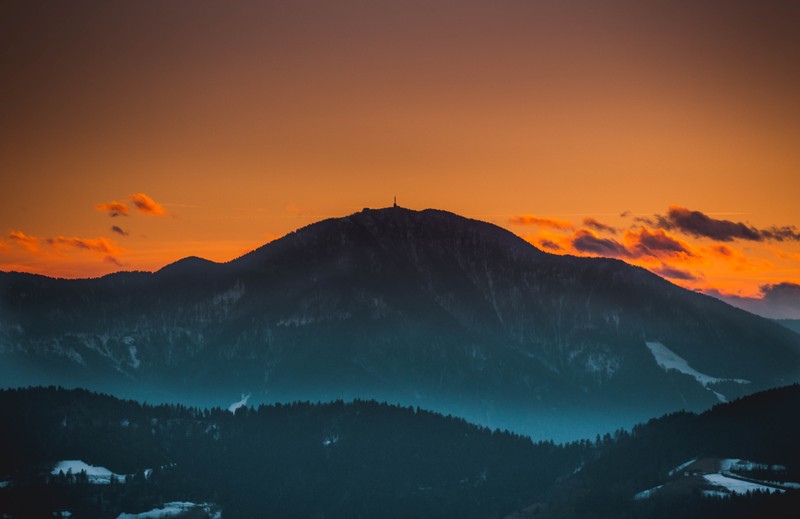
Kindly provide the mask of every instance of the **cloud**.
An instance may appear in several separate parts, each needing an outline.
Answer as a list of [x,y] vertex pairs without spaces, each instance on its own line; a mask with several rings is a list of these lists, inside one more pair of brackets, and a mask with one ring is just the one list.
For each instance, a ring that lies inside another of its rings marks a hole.
[[538,245],[542,248],[554,251],[563,251],[563,248],[557,243],[548,239],[543,239],[538,241]]
[[668,211],[667,215],[656,215],[655,220],[641,219],[650,223],[655,223],[660,227],[672,230],[678,230],[691,236],[709,238],[717,241],[726,242],[737,240],[743,240],[760,242],[765,240],[778,241],[791,240],[800,242],[800,234],[794,226],[772,227],[764,229],[760,229],[745,223],[713,218],[702,212],[677,206],[671,206]]
[[111,217],[124,216],[128,216],[129,212],[128,208],[125,203],[114,201],[103,203],[95,205],[95,209],[102,212],[107,212]]
[[800,284],[788,281],[774,284],[767,284],[760,287],[761,293],[759,297],[744,297],[723,293],[715,289],[708,289],[704,293],[718,298],[732,305],[764,317],[775,319],[800,319]]
[[687,271],[675,268],[665,264],[660,267],[648,269],[663,277],[673,279],[688,281],[700,281],[699,277]]
[[4,242],[2,241],[0,241],[0,252],[7,252],[11,250],[10,246]]
[[129,232],[125,231],[125,230],[118,226],[114,225],[109,229],[113,232],[119,234],[123,236],[129,236]]
[[583,220],[583,225],[592,229],[596,231],[603,232],[607,232],[612,234],[616,234],[617,230],[615,227],[602,223],[595,219],[590,217],[588,217]]
[[17,244],[21,246],[31,252],[39,252],[39,238],[32,236],[26,234],[20,231],[11,231],[8,235],[8,239],[12,240],[12,242]]
[[93,239],[89,239],[72,237],[72,238],[60,236],[55,238],[46,238],[46,243],[57,250],[82,250],[113,255],[120,253],[123,250],[112,241],[102,237]]
[[104,263],[109,263],[117,266],[122,267],[126,266],[126,264],[122,263],[119,259],[111,255],[105,255],[103,259]]
[[514,215],[509,220],[511,224],[528,225],[561,230],[573,229],[574,225],[570,222],[551,218],[546,218],[529,215]]
[[131,200],[138,210],[142,213],[157,216],[163,216],[167,213],[162,206],[147,195],[143,193],[137,193],[132,195],[131,196]]
[[688,245],[667,234],[663,229],[656,229],[651,231],[643,227],[637,230],[625,232],[625,240],[628,245],[629,253],[634,257],[649,256],[660,257],[665,255],[670,256],[681,255],[690,256],[694,256]]
[[626,218],[631,216],[632,212],[628,210],[624,211],[618,215],[622,218]]
[[572,241],[572,247],[580,252],[612,257],[621,258],[630,256],[629,252],[625,246],[616,240],[601,238],[591,231],[585,229],[581,229],[574,234]]

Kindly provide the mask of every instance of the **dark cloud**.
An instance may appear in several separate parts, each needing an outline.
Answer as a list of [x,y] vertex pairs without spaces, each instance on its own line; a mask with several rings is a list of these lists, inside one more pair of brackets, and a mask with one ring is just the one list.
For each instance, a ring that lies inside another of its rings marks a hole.
[[636,219],[662,228],[680,231],[688,235],[708,238],[718,241],[727,242],[735,240],[759,241],[780,241],[789,240],[800,241],[800,234],[794,226],[774,227],[760,229],[745,223],[713,218],[702,212],[672,205],[666,215],[656,215],[654,219]]
[[707,294],[720,299],[732,305],[761,316],[774,319],[800,319],[800,284],[789,282],[762,285],[760,297],[746,297],[724,294],[714,289],[706,290]]
[[662,265],[661,267],[649,269],[653,272],[661,276],[666,278],[690,281],[697,281],[700,279],[692,273],[666,265]]
[[572,240],[572,245],[578,252],[590,253],[605,256],[621,258],[630,256],[629,252],[624,245],[615,240],[602,238],[595,235],[590,231],[582,229],[575,233]]
[[688,256],[693,256],[687,245],[670,236],[663,229],[656,229],[651,231],[646,228],[641,228],[637,231],[629,231],[626,235],[626,240],[631,242],[629,246],[631,253],[637,256],[655,256],[684,254]]
[[125,231],[125,230],[118,226],[114,225],[109,229],[113,232],[119,234],[123,236],[129,236],[129,232]]
[[111,255],[106,255],[103,259],[104,263],[108,263],[121,267],[125,266],[125,264],[123,263],[117,258]]
[[538,242],[539,246],[543,248],[545,248],[549,250],[560,251],[564,249],[558,244],[550,240],[544,239]]
[[583,220],[583,224],[588,227],[597,231],[602,232],[607,232],[612,234],[616,234],[617,230],[615,227],[602,223],[595,219],[590,217],[588,217]]
[[632,215],[631,211],[628,210],[621,212],[619,216],[622,218],[626,218]]

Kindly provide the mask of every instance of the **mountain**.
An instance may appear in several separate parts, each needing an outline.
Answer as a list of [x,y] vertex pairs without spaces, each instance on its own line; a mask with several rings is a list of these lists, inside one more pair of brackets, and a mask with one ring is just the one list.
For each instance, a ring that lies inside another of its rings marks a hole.
[[617,260],[548,255],[500,227],[437,210],[414,211],[393,206],[314,223],[224,265],[189,257],[153,273],[123,272],[97,279],[64,280],[17,273],[0,273],[0,377],[6,387],[36,384],[79,386],[152,401],[179,401],[197,405],[226,405],[249,393],[252,402],[370,398],[453,413],[485,425],[506,427],[542,438],[577,438],[677,409],[700,409],[751,392],[796,381],[800,372],[800,337],[780,325],[678,287],[644,270]]

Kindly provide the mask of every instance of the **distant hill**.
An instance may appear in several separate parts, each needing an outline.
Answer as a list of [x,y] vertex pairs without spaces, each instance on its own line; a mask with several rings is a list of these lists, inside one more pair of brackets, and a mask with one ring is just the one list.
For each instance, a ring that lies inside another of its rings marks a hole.
[[390,208],[363,212],[310,225],[223,265],[191,257],[152,273],[120,273],[91,280],[60,280],[18,273],[0,273],[0,379],[6,387],[45,384],[86,387],[153,402],[166,401],[225,406],[250,393],[252,403],[297,400],[374,399],[424,407],[465,417],[480,424],[511,428],[542,438],[574,438],[612,429],[680,408],[699,410],[743,394],[796,381],[800,372],[800,336],[777,324],[676,286],[644,270],[617,260],[548,255],[498,226],[442,211]]
[[[74,519],[114,517],[121,513],[137,513],[157,509],[165,503],[210,503],[228,518],[339,517],[499,517],[527,502],[538,500],[559,479],[573,472],[592,451],[586,442],[562,448],[547,442],[535,444],[528,438],[478,427],[459,419],[424,411],[369,402],[283,405],[240,409],[235,414],[219,409],[207,411],[177,406],[150,407],[82,390],[37,389],[0,391],[0,493],[0,516],[25,517],[52,517],[53,512],[69,511]],[[116,481],[78,474],[51,474],[58,461],[75,460],[63,466],[90,467],[92,474],[118,474]],[[208,516],[202,509],[191,512]]]
[[[606,438],[597,458],[590,461],[541,502],[546,504],[513,514],[518,519],[529,517],[546,518],[724,517],[796,517],[800,498],[800,417],[796,411],[800,405],[800,386],[795,385],[758,393],[727,404],[718,405],[703,414],[679,413],[666,416],[635,427],[631,433],[620,432],[613,438]],[[725,485],[749,484],[773,495],[737,496],[726,491]]]
[[[800,501],[800,420],[800,385],[758,393],[700,414],[676,413],[605,437],[560,445],[478,427],[461,420],[422,410],[368,402],[263,406],[229,411],[138,404],[80,390],[36,389],[0,391],[0,510],[0,517],[52,517],[54,513],[69,512],[73,519],[114,517],[157,510],[185,510],[183,517],[267,518],[274,517],[445,517],[584,518],[762,517],[795,518]],[[739,495],[717,485],[733,483],[771,489],[771,494]]]
[[789,329],[799,334],[800,334],[800,319],[777,319],[776,322]]

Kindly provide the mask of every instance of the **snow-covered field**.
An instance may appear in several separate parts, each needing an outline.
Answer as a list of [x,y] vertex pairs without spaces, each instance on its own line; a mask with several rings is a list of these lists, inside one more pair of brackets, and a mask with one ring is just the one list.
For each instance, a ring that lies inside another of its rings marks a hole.
[[104,467],[96,467],[79,460],[65,460],[57,463],[50,473],[57,476],[61,471],[65,474],[71,472],[74,476],[85,470],[88,477],[89,482],[95,484],[110,484],[112,476],[121,482],[125,482],[126,476],[113,473],[108,469]]
[[221,511],[212,512],[211,506],[205,503],[198,504],[190,502],[170,502],[165,504],[163,508],[159,508],[136,514],[130,514],[124,513],[119,515],[116,519],[153,519],[175,517],[190,512],[198,510],[202,511],[209,515],[212,519],[221,519]]
[[749,384],[750,381],[742,379],[728,379],[715,377],[698,371],[691,367],[686,360],[671,350],[662,343],[654,341],[644,341],[647,347],[654,357],[657,364],[666,371],[675,370],[694,378],[705,387],[712,391],[720,402],[726,402],[727,400],[724,395],[712,390],[707,386],[722,382],[733,382],[741,384]]
[[748,492],[761,491],[770,493],[777,492],[785,492],[785,490],[776,488],[726,476],[721,474],[705,474],[704,479],[713,485],[724,488],[729,492],[733,494],[744,494]]
[[634,496],[634,500],[639,500],[646,499],[650,498],[653,494],[665,485],[659,485],[655,487],[638,493]]
[[246,405],[251,395],[249,394],[246,395],[242,394],[241,396],[241,400],[233,403],[228,407],[228,411],[234,414],[236,410]]
[[673,476],[680,473],[681,472],[696,461],[697,461],[697,458],[693,458],[673,469],[669,472],[669,476]]

